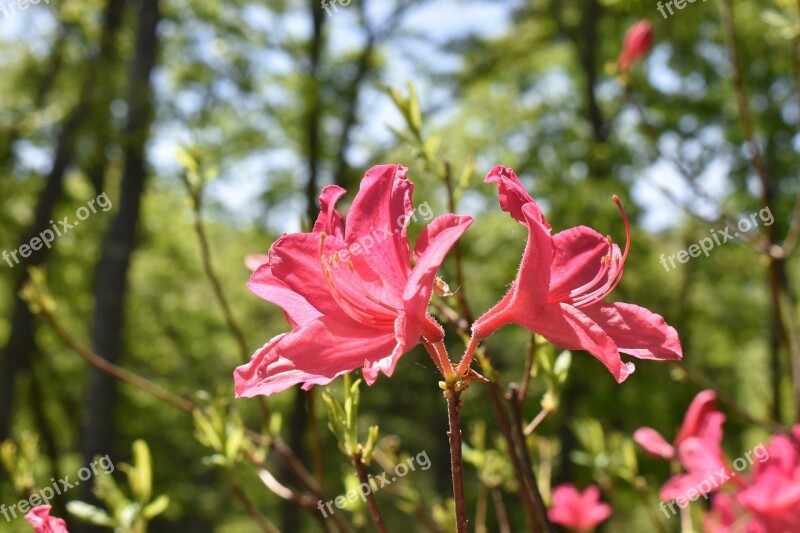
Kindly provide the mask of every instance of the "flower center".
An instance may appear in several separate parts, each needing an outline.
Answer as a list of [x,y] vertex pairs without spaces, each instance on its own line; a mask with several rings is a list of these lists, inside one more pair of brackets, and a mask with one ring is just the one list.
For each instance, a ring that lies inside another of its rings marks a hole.
[[626,244],[623,254],[615,253],[611,237],[607,236],[607,254],[600,259],[600,268],[592,280],[573,290],[548,298],[548,303],[567,303],[577,307],[585,307],[593,304],[605,298],[615,289],[621,280],[630,246],[631,237],[629,220],[618,196],[614,195],[612,199],[617,205],[623,217],[626,233]]
[[[398,310],[384,303],[374,296],[359,275],[352,260],[347,261],[348,268],[338,268],[339,259],[338,252],[333,253],[327,261],[323,252],[325,239],[328,235],[322,231],[320,238],[319,255],[323,273],[327,281],[330,294],[341,309],[345,313],[357,322],[379,328],[393,328],[395,320],[398,314]],[[336,264],[336,268],[331,268],[331,264]]]

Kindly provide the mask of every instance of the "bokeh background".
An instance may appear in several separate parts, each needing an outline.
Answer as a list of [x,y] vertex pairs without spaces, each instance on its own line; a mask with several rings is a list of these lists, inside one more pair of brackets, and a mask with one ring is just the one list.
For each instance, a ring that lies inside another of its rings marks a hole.
[[[725,449],[734,458],[768,437],[766,419],[790,424],[797,416],[787,339],[795,329],[797,262],[790,256],[770,259],[764,251],[788,238],[796,207],[800,112],[796,4],[787,0],[737,1],[733,17],[739,69],[732,68],[718,2],[695,2],[665,19],[653,3],[630,0],[403,1],[352,0],[349,4],[274,0],[45,0],[23,7],[4,0],[0,26],[0,248],[10,252],[105,192],[112,203],[18,264],[0,263],[0,441],[6,440],[0,503],[12,504],[53,477],[72,475],[98,455],[130,464],[132,442],[146,440],[152,455],[153,493],[169,495],[169,506],[150,523],[150,531],[259,531],[236,497],[231,479],[281,531],[322,531],[336,526],[277,496],[245,465],[219,467],[192,417],[87,365],[19,296],[31,266],[43,267],[58,319],[70,336],[101,356],[259,432],[259,402],[233,399],[232,371],[245,356],[288,327],[280,310],[246,291],[245,255],[265,252],[278,235],[308,228],[321,187],[336,183],[354,192],[366,168],[384,161],[409,166],[417,205],[426,201],[436,215],[450,211],[443,169],[450,168],[456,211],[478,218],[461,242],[465,281],[459,284],[450,258],[441,275],[478,316],[502,295],[515,274],[525,237],[524,229],[498,209],[495,188],[481,181],[494,164],[513,166],[557,230],[585,223],[623,243],[625,228],[610,195],[619,194],[632,221],[633,241],[625,275],[613,299],[636,302],[661,314],[680,331],[685,355],[683,364],[638,361],[636,373],[622,386],[590,355],[575,352],[557,412],[545,419],[528,442],[544,489],[563,481],[600,484],[615,514],[599,531],[639,531],[650,527],[658,488],[669,476],[669,464],[648,459],[631,442],[632,431],[645,424],[672,436],[691,398],[703,388],[718,387],[726,415]],[[435,366],[419,347],[402,359],[394,376],[361,391],[361,423],[381,426],[380,448],[387,461],[427,451],[432,468],[409,474],[402,485],[376,495],[390,529],[446,531],[451,494],[445,411]],[[526,528],[487,387],[475,384],[464,396],[468,508],[473,519],[484,507],[486,531],[499,531],[503,512],[513,532]],[[293,389],[269,398],[270,425],[332,498],[353,483],[353,472],[328,429],[318,387],[308,394]],[[766,206],[775,220],[667,272],[659,260]],[[523,379],[530,335],[509,326],[487,344],[504,385]],[[656,41],[648,56],[623,79],[616,64],[626,29],[641,18],[651,20]],[[52,503],[76,532],[87,529],[64,509],[71,499],[99,504],[86,482]],[[420,104],[422,128],[415,132],[391,96],[409,98],[409,81]],[[525,421],[539,414],[547,383],[535,376],[522,411]],[[340,514],[353,531],[371,530],[364,507],[356,505]],[[298,484],[271,451],[266,467],[291,488]],[[2,531],[29,531],[23,520],[0,521]],[[463,342],[448,324],[450,353],[463,349]],[[229,303],[234,329],[218,302],[220,292]],[[665,531],[678,531],[678,520],[660,517]],[[125,493],[126,476],[120,467],[113,475]],[[457,309],[458,297],[443,300]]]

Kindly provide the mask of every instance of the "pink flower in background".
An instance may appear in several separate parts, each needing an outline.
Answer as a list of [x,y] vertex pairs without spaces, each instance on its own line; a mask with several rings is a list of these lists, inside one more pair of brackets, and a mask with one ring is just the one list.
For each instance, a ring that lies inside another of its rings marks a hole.
[[646,20],[640,20],[633,25],[626,33],[623,43],[622,50],[618,59],[618,66],[621,73],[627,75],[633,63],[647,54],[652,46],[653,42],[653,34],[651,24]]
[[[739,504],[750,513],[754,524],[758,524],[770,533],[786,533],[797,532],[800,527],[800,439],[787,435],[777,435],[772,438],[761,457],[765,459],[754,464],[752,476],[735,496]],[[800,430],[800,424],[792,429],[795,434]]]
[[391,375],[399,358],[423,338],[433,343],[443,339],[443,329],[427,312],[436,273],[448,250],[472,223],[472,217],[449,214],[438,217],[422,230],[413,252],[415,264],[412,268],[406,225],[414,211],[411,199],[414,184],[406,178],[407,169],[398,165],[381,165],[368,170],[352,203],[345,226],[334,204],[346,192],[338,186],[325,187],[320,196],[321,211],[312,232],[285,235],[272,244],[266,264],[261,257],[248,259],[248,266],[257,267],[247,287],[257,295],[281,307],[293,331],[275,337],[255,353],[249,363],[235,369],[234,378],[237,398],[274,394],[299,383],[306,389],[316,384],[327,384],[336,377],[362,366],[365,381],[372,385],[380,372]]
[[555,488],[553,494],[553,503],[548,512],[548,517],[552,522],[580,532],[590,531],[602,522],[609,518],[612,513],[611,507],[607,504],[600,502],[600,490],[595,486],[589,486],[582,494],[573,484],[562,484]]
[[675,439],[674,446],[670,444],[654,429],[647,427],[639,428],[634,434],[634,440],[646,450],[650,455],[670,460],[676,458],[675,447],[679,447],[686,439],[708,433],[707,429],[710,425],[711,418],[716,411],[716,393],[712,390],[704,390],[695,396],[686,412],[682,425]]
[[52,508],[50,505],[41,505],[34,508],[25,515],[25,519],[33,526],[35,533],[69,533],[65,521],[60,518],[49,516]]
[[475,322],[473,332],[478,338],[486,338],[505,324],[516,323],[538,333],[555,344],[567,349],[588,351],[605,365],[619,383],[635,369],[633,363],[622,363],[620,352],[644,359],[669,360],[681,359],[682,351],[677,332],[660,316],[642,307],[625,303],[608,303],[603,301],[621,280],[630,242],[629,223],[625,216],[627,239],[624,254],[610,239],[585,226],[574,227],[551,236],[551,228],[540,208],[527,192],[511,168],[496,166],[486,177],[486,182],[498,183],[500,207],[528,229],[528,239],[517,277],[503,299]]
[[681,427],[672,446],[655,430],[646,426],[634,432],[634,440],[646,450],[650,455],[670,460],[678,460],[687,472],[673,476],[667,481],[661,490],[660,496],[663,501],[670,501],[681,496],[686,497],[689,490],[701,488],[711,492],[718,490],[726,481],[715,474],[719,473],[730,476],[731,470],[725,461],[721,445],[723,433],[722,426],[725,420],[724,414],[716,410],[716,393],[711,390],[705,390],[696,395],[688,408]]

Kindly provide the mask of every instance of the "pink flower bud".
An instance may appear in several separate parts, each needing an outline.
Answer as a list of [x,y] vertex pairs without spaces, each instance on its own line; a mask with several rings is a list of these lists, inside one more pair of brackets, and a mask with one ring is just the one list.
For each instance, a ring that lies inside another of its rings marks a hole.
[[624,39],[622,51],[618,60],[618,64],[620,72],[627,75],[633,63],[647,54],[652,46],[653,42],[653,34],[651,24],[646,20],[640,20],[633,25],[627,32]]

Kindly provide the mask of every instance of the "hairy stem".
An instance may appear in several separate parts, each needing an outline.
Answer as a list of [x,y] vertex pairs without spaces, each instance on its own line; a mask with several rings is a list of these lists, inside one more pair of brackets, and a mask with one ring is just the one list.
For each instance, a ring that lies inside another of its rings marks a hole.
[[460,382],[448,383],[444,395],[447,401],[449,424],[448,438],[450,446],[452,478],[456,517],[456,533],[467,533],[468,523],[463,482],[462,436],[461,432],[460,411],[462,406]]

